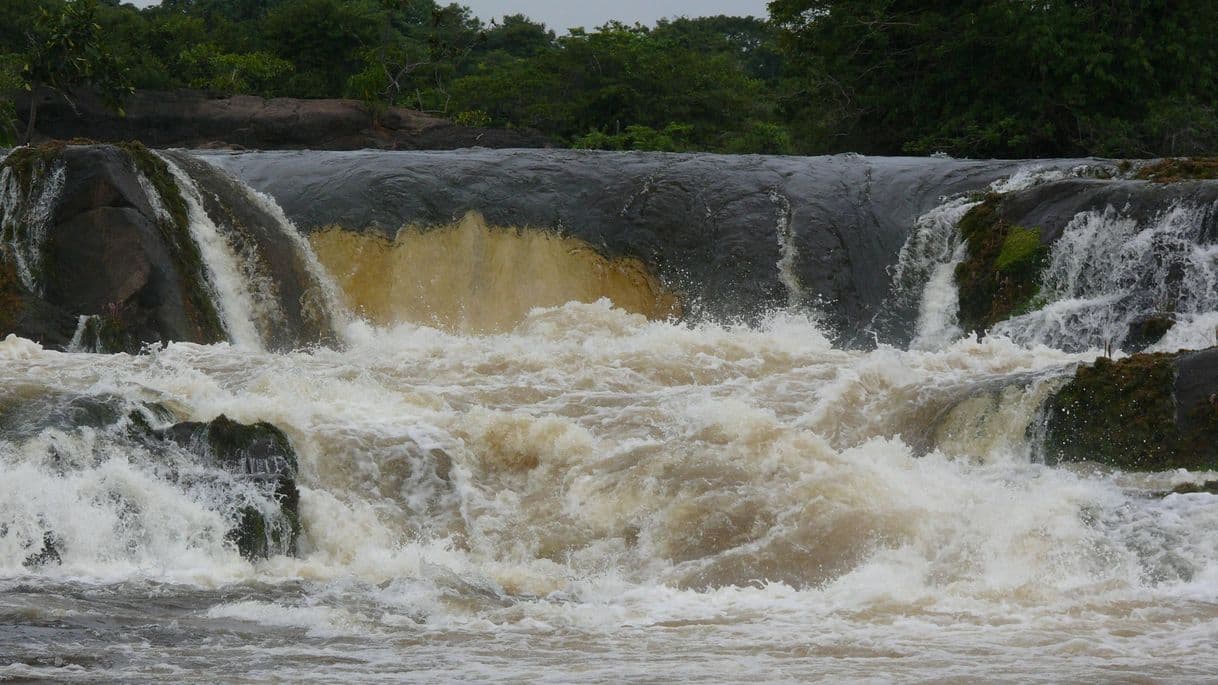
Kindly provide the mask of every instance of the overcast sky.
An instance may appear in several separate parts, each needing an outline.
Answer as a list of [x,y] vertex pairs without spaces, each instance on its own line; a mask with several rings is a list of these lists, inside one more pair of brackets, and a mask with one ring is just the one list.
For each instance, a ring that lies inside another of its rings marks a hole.
[[729,15],[766,17],[766,0],[464,0],[455,0],[461,4],[468,6],[480,17],[487,20],[509,14],[521,13],[545,24],[561,34],[571,27],[582,26],[589,29],[614,19],[629,23],[653,24],[657,19],[681,16],[710,16],[724,14]]
[[[614,19],[630,24],[636,22],[651,24],[661,18],[725,15],[765,17],[767,0],[454,0],[471,8],[478,16],[487,21],[501,16],[520,13],[542,22],[559,33],[565,33],[568,28],[579,26],[591,29]],[[135,0],[134,4],[141,7],[155,4],[160,0]]]

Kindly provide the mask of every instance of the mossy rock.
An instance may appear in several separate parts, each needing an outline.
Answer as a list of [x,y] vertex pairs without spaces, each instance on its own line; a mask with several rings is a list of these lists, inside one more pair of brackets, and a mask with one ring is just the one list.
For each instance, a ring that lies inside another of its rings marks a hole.
[[207,423],[188,422],[177,424],[162,433],[165,437],[200,455],[212,460],[227,470],[273,486],[273,496],[279,507],[278,515],[269,517],[251,506],[242,507],[236,514],[236,524],[228,535],[243,556],[249,559],[265,558],[276,553],[295,553],[300,528],[299,517],[299,492],[295,480],[298,467],[297,457],[286,435],[274,425],[264,422],[241,424],[222,415]]
[[1218,156],[1208,158],[1169,158],[1141,167],[1135,174],[1135,178],[1161,183],[1168,183],[1189,180],[1211,180],[1218,179]]
[[983,334],[996,323],[1029,310],[1037,303],[1040,275],[1048,258],[1048,248],[1044,244],[1041,229],[1017,226],[1004,219],[1001,195],[990,194],[959,221],[958,228],[967,246],[967,257],[956,267],[955,278],[959,293],[959,322],[966,331]]
[[51,165],[62,153],[67,144],[61,141],[52,141],[38,145],[25,146],[13,149],[3,161],[0,168],[9,168],[18,182],[20,187],[27,195],[30,191],[33,179],[41,172],[49,169]]
[[1137,354],[1118,361],[1101,358],[1092,365],[1079,366],[1073,379],[1050,399],[1047,408],[1046,459],[1051,462],[1093,461],[1132,471],[1161,471],[1179,468],[1205,470],[1218,467],[1218,399],[1212,393],[1205,399],[1185,399],[1178,383],[1180,354]]

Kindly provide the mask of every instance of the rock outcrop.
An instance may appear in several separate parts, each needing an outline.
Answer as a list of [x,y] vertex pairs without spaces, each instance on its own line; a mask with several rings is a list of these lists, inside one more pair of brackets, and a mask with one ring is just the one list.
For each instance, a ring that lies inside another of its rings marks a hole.
[[247,425],[233,421],[222,415],[207,423],[191,422],[179,423],[160,431],[150,431],[147,435],[171,441],[197,455],[210,465],[218,466],[247,482],[252,482],[268,492],[279,510],[269,513],[248,505],[239,508],[237,525],[229,532],[229,537],[244,557],[251,559],[265,558],[275,554],[294,554],[299,533],[299,491],[296,484],[297,456],[285,434],[274,425],[264,422]]
[[[958,228],[967,246],[967,257],[956,267],[955,278],[959,291],[959,323],[965,331],[984,334],[994,328],[1024,343],[1044,342],[1073,349],[1107,346],[1129,352],[1140,351],[1156,343],[1178,322],[1210,309],[1212,296],[1205,284],[1212,269],[1196,251],[1218,243],[1218,184],[1211,180],[1174,178],[1150,180],[1135,179],[1063,178],[1004,194],[991,193],[960,220]],[[1063,309],[1054,325],[1062,329],[1056,339],[1023,338],[998,324],[1044,308],[1058,300],[1094,301],[1094,310],[1087,315],[1081,306],[1072,313]],[[1081,330],[1108,320],[1109,330]],[[1066,248],[1060,257],[1053,256],[1060,246]],[[1112,317],[1097,311],[1105,306]]]
[[146,343],[162,341],[209,343],[227,340],[280,350],[333,341],[332,304],[300,238],[267,201],[235,180],[189,154],[169,151],[154,153],[136,142],[117,145],[54,145],[17,148],[0,165],[0,337],[13,333],[52,348],[100,352],[138,352]]
[[[137,91],[124,102],[125,117],[109,109],[91,92],[74,92],[72,104],[50,90],[38,93],[37,139],[86,139],[104,142],[138,140],[151,147],[353,150],[366,148],[411,150],[418,149],[452,149],[470,147],[517,148],[550,146],[552,141],[539,134],[516,130],[467,127],[413,110],[393,107],[375,114],[367,105],[356,100],[268,98],[243,95],[221,97],[198,91],[181,90],[169,92]],[[28,111],[28,100],[18,102],[18,112]]]
[[1208,471],[1218,468],[1218,347],[1202,351],[1174,354],[1137,354],[1117,361],[1101,358],[1091,365],[1080,366],[1072,379],[1051,398],[1047,407],[1044,451],[1047,461],[1095,461],[1127,470],[1158,471],[1179,468]]
[[[212,153],[205,158],[273,197],[304,233],[337,227],[352,231],[372,231],[391,237],[406,225],[425,231],[458,223],[470,212],[478,212],[489,226],[549,231],[586,242],[606,258],[637,258],[683,298],[686,316],[752,320],[790,304],[816,306],[823,314],[822,322],[852,342],[869,345],[873,338],[862,330],[891,292],[888,268],[895,262],[918,216],[942,203],[942,196],[975,190],[1014,172],[1020,166],[1011,162],[908,158],[737,156],[709,154],[621,153],[561,150],[467,150],[456,152],[271,152],[251,154]],[[900,314],[883,339],[888,343],[908,334],[909,316],[916,316],[916,306]]]
[[12,332],[50,347],[65,347],[78,332],[83,349],[136,352],[145,341],[174,340],[208,343],[224,339],[217,312],[205,289],[199,252],[189,234],[185,209],[163,161],[140,146],[46,146],[16,149],[3,162],[4,207],[0,207],[0,337]]

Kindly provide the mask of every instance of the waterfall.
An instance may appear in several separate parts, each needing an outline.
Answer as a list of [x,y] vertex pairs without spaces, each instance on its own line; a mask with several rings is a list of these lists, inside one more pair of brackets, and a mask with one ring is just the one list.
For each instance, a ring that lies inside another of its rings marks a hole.
[[242,270],[239,259],[232,246],[204,208],[204,200],[198,186],[192,178],[168,156],[160,155],[172,174],[186,204],[190,232],[198,247],[208,274],[208,280],[225,329],[234,344],[263,350],[263,342],[256,323],[258,304],[251,290],[251,283]]
[[0,244],[13,258],[20,281],[27,290],[40,295],[44,293],[43,270],[43,251],[47,228],[56,208],[65,178],[65,167],[61,161],[45,162],[37,159],[31,163],[28,170],[30,176],[24,179],[8,162],[16,152],[10,152],[0,166]]
[[318,311],[311,313],[314,317],[328,320],[340,336],[353,318],[344,306],[338,286],[335,281],[322,265],[314,249],[292,221],[286,216],[282,208],[268,195],[254,189],[239,179],[234,179],[248,201],[270,217],[280,236],[290,244],[313,284],[306,296]]
[[[519,153],[336,153],[297,167],[314,153],[160,153],[169,169],[95,145],[116,170],[114,186],[80,195],[123,198],[97,217],[130,217],[131,230],[99,266],[99,281],[128,279],[126,251],[149,248],[138,277],[166,282],[189,260],[190,282],[128,289],[130,303],[190,287],[191,302],[212,298],[233,344],[165,343],[131,354],[89,354],[113,314],[55,311],[68,352],[12,335],[0,342],[0,681],[397,681],[975,681],[1000,673],[1031,682],[1127,680],[1208,681],[1218,669],[1218,497],[1205,493],[1213,472],[1046,463],[1036,448],[1057,429],[1045,414],[1084,364],[1104,372],[1093,348],[1149,311],[1178,321],[1157,349],[1210,345],[1218,322],[1218,208],[1204,202],[1218,187],[1156,188],[1122,180],[1080,200],[1073,171],[993,162],[831,159],[609,156],[542,151],[517,167]],[[967,255],[957,226],[985,191],[1018,193],[1044,181],[1060,184],[1010,199],[1011,216],[1033,204],[1055,210],[1041,286],[1045,309],[1008,320],[983,337],[961,336],[954,270]],[[825,295],[846,301],[837,316],[860,330],[883,300],[881,343],[860,350],[836,344],[818,319],[796,310]],[[0,177],[2,211],[44,218],[75,205],[73,175],[82,156],[69,158],[66,191],[18,194]],[[1142,357],[1158,398],[1194,373],[1200,409],[1209,411],[1208,352],[1169,368],[1166,357]],[[679,284],[702,298],[733,298],[756,317],[682,317]],[[5,257],[18,248],[36,277],[39,227],[5,231]],[[29,296],[7,268],[0,322],[26,315]],[[80,234],[56,215],[46,255]],[[226,164],[262,169],[237,180],[218,170]],[[1091,202],[1128,193],[1140,207]],[[585,163],[559,184],[544,173]],[[483,162],[440,177],[436,168]],[[342,345],[318,334],[338,327]],[[67,255],[91,258],[92,242]],[[38,183],[54,189],[53,165]]]
[[1134,320],[1148,316],[1172,317],[1180,328],[1158,348],[1168,350],[1206,347],[1215,344],[1215,314],[1218,310],[1218,244],[1215,240],[1216,206],[1176,204],[1146,219],[1112,207],[1076,214],[1052,247],[1048,264],[1042,273],[1039,298],[1045,303],[1041,308],[998,324],[993,331],[1025,345],[1042,344],[1070,350],[1123,346]]
[[918,218],[911,236],[902,248],[892,274],[892,293],[888,305],[894,308],[917,309],[918,313],[911,347],[915,349],[936,349],[959,337],[960,330],[956,323],[958,300],[954,279],[955,266],[965,257],[965,248],[956,229],[956,223],[979,202],[966,198],[945,199],[942,204]]

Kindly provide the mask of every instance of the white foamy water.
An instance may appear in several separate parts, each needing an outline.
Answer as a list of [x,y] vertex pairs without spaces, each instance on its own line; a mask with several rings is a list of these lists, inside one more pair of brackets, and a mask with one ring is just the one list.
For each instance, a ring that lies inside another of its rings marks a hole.
[[0,168],[0,254],[6,253],[11,255],[19,279],[24,287],[33,293],[42,294],[45,287],[42,262],[47,229],[58,202],[65,181],[65,165],[61,160],[48,165],[39,161],[33,167],[28,189],[23,189],[21,183],[11,167]]
[[781,256],[777,264],[779,279],[787,290],[787,306],[794,309],[805,303],[806,297],[797,270],[799,256],[794,226],[792,222],[792,208],[789,199],[775,189],[769,192],[769,197],[776,210],[777,216],[776,233]]
[[242,261],[219,227],[206,211],[199,186],[173,160],[163,155],[159,155],[170,171],[186,205],[190,232],[199,250],[206,272],[208,284],[214,292],[213,300],[218,310],[226,333],[235,345],[262,349],[262,339],[257,327],[260,305],[263,314],[274,305],[266,303],[267,298],[257,298],[253,292],[251,277],[250,269],[243,269]]
[[1142,315],[1168,315],[1181,326],[1156,347],[1165,351],[1213,346],[1218,325],[1212,314],[1218,310],[1218,246],[1207,242],[1204,233],[1215,207],[1176,205],[1149,219],[1132,217],[1114,208],[1077,214],[1052,246],[1049,263],[1042,274],[1040,295],[1046,306],[996,325],[995,332],[1023,343],[1036,343],[1071,349],[1120,345],[1125,340],[1132,322]]
[[[1137,477],[1086,468],[1050,468],[1030,461],[1024,439],[1047,388],[1084,357],[994,338],[960,340],[933,351],[835,349],[807,317],[776,314],[757,327],[651,322],[600,302],[534,310],[509,334],[465,335],[409,324],[387,330],[351,323],[346,349],[273,354],[236,346],[175,344],[139,357],[55,353],[14,337],[0,343],[0,408],[56,393],[162,403],[182,419],[267,420],[283,428],[299,452],[303,536],[299,555],[248,564],[222,539],[227,513],[259,495],[208,483],[220,477],[180,459],[121,448],[101,429],[59,422],[40,429],[0,424],[0,522],[22,522],[0,540],[0,658],[0,676],[116,680],[627,682],[988,681],[1033,682],[1161,680],[1204,682],[1218,669],[1218,498],[1206,495],[1151,496],[1148,492],[1212,474],[1170,473]],[[62,563],[31,571],[22,564],[48,532],[60,541]]]
[[323,311],[312,314],[314,318],[330,320],[340,333],[352,322],[343,304],[339,289],[334,280],[325,270],[309,242],[286,215],[281,207],[269,196],[254,189],[239,179],[233,178],[248,200],[272,218],[283,239],[291,243],[295,256],[303,265],[312,282],[312,289],[305,294],[305,299]]

